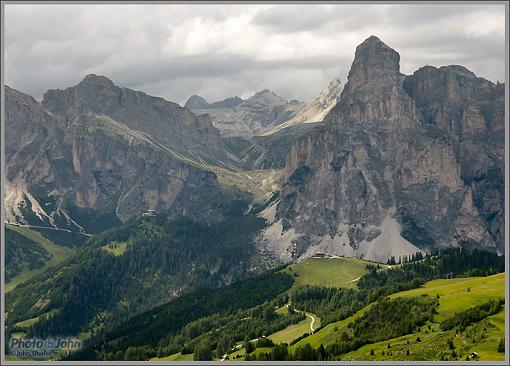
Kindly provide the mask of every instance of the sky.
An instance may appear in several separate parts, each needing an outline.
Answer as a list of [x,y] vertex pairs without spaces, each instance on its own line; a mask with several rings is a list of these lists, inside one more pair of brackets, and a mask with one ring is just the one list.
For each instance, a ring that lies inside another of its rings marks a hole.
[[287,99],[307,100],[326,88],[330,80],[339,77],[344,84],[353,59],[356,46],[373,34],[400,53],[401,73],[411,74],[421,66],[464,65],[478,75],[494,82],[505,80],[505,9],[503,4],[428,4],[407,5],[327,4],[260,4],[256,5],[150,4],[85,5],[5,4],[5,84],[40,99],[46,90],[67,87],[77,84],[85,75],[92,73],[108,77],[117,85],[143,91],[182,104],[194,93],[212,102],[236,95],[245,98],[260,90],[268,88]]

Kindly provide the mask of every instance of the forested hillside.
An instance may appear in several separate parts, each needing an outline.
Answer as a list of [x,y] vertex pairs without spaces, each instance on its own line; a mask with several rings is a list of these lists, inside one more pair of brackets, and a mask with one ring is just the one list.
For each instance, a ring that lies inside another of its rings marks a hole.
[[[270,360],[333,360],[371,344],[412,334],[428,324],[443,332],[447,332],[446,324],[440,327],[436,316],[445,317],[440,297],[426,291],[428,281],[439,278],[456,277],[450,281],[469,280],[479,278],[491,279],[504,270],[504,258],[494,253],[476,250],[451,249],[437,252],[422,259],[393,266],[371,265],[353,288],[343,287],[325,287],[305,284],[294,288],[296,278],[287,267],[240,283],[206,293],[195,292],[133,318],[104,337],[95,337],[84,351],[74,355],[69,359],[138,360],[153,359],[209,359],[218,358]],[[454,328],[461,323],[464,328],[499,312],[502,304],[497,296],[481,297],[480,290],[488,286],[474,283],[472,295],[475,299],[496,301],[462,315],[449,314],[446,318]],[[292,330],[305,321],[305,315],[320,322],[320,327],[296,334]],[[282,334],[282,329],[289,329],[287,341],[274,342],[271,334]],[[417,290],[426,290],[414,296],[397,296]],[[337,261],[339,270],[345,265],[352,266],[349,261]],[[326,263],[336,259],[311,259],[311,261]],[[300,266],[312,271],[319,266]],[[499,288],[499,279],[489,283]],[[307,273],[308,278],[314,278],[313,273]]]
[[[147,310],[196,288],[213,288],[234,282],[262,270],[260,263],[253,261],[257,253],[253,246],[252,237],[264,224],[264,220],[251,215],[241,216],[229,216],[226,220],[210,224],[197,222],[190,219],[178,216],[160,214],[153,217],[148,216],[131,220],[123,226],[109,230],[92,238],[77,251],[76,255],[61,264],[20,285],[6,296],[6,306],[9,313],[7,324],[10,330],[16,329],[15,323],[41,316],[36,323],[24,330],[29,336],[74,335],[84,332],[95,333],[116,324],[141,311]],[[51,318],[43,315],[52,312]]]

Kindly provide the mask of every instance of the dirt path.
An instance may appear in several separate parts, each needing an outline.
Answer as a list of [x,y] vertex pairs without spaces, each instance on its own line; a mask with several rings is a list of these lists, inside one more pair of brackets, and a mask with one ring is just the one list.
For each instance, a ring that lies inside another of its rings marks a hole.
[[350,281],[348,281],[348,283],[352,283],[357,281],[363,276],[360,276]]
[[304,313],[308,316],[306,317],[310,317],[312,320],[310,324],[310,328],[311,332],[314,332],[315,331],[314,324],[316,320],[315,316],[313,314],[309,313]]

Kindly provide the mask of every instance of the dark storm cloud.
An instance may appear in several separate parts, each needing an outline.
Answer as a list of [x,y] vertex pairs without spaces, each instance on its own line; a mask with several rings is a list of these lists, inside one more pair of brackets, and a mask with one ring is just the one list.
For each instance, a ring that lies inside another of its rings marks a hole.
[[373,33],[400,53],[402,72],[409,73],[423,65],[463,64],[481,76],[494,80],[504,80],[504,7],[500,5],[239,5],[21,5],[6,5],[5,20],[5,83],[39,98],[49,88],[63,88],[75,84],[88,73],[104,74],[119,85],[141,90],[182,104],[190,94],[199,94],[212,101],[235,95],[246,97],[262,88],[269,88],[287,98],[305,99],[320,92],[333,77],[340,77],[344,83],[357,45]]

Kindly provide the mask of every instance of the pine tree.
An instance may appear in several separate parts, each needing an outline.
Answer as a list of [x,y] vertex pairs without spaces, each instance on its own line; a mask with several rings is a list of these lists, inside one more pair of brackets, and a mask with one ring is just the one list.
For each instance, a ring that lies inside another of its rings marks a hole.
[[254,351],[255,349],[254,345],[253,344],[250,340],[248,336],[246,336],[244,342],[245,354],[248,354]]
[[210,344],[206,341],[203,341],[197,345],[194,350],[193,356],[193,360],[196,361],[208,361],[212,360],[212,355],[211,348]]
[[455,347],[452,339],[449,339],[448,341],[448,345],[449,349],[453,350],[454,348],[455,350]]
[[505,352],[505,342],[504,338],[501,338],[498,346],[498,352],[503,353]]

